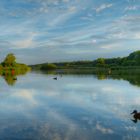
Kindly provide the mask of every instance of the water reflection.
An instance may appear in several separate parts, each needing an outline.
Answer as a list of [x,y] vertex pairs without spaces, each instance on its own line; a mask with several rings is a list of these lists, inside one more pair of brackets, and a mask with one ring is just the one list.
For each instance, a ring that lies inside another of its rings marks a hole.
[[130,84],[135,85],[140,87],[140,75],[134,74],[122,74],[118,75],[110,75],[109,78],[120,80],[122,79],[128,81],[129,81]]
[[1,75],[9,86],[14,86],[16,82],[18,79],[17,77],[21,75],[25,75],[30,71],[23,69],[25,70],[15,71],[14,70],[3,72],[2,75]]
[[96,77],[97,79],[102,80],[109,79],[124,80],[128,81],[133,85],[139,86],[140,88],[140,74],[138,73],[134,73],[136,72],[130,71],[130,72],[126,70],[127,71],[120,71],[116,73],[101,72],[97,72],[90,70],[59,70],[55,71],[56,70],[52,71],[37,71],[40,73],[50,75],[50,74],[55,75],[60,75],[58,76],[62,77],[62,75],[68,75],[83,76],[92,76],[92,75]]
[[2,80],[0,79],[1,88],[0,89],[0,139],[8,139],[12,140],[19,139],[28,139],[41,140],[45,139],[50,140],[110,140],[129,140],[133,139],[134,140],[139,139],[140,135],[139,130],[140,130],[140,126],[133,123],[130,119],[131,118],[130,113],[134,108],[140,108],[140,88],[132,85],[127,82],[123,80],[119,80],[109,79],[99,80],[92,75],[84,76],[69,75],[57,76],[59,80],[54,80],[54,75],[39,74],[34,73],[30,73],[26,75],[18,78],[18,83],[14,86],[6,86]]
[[[57,80],[57,76],[62,77],[62,75],[68,75],[83,76],[87,76],[92,75],[96,77],[97,79],[102,80],[109,79],[124,80],[128,81],[133,85],[140,86],[140,75],[138,74],[132,73],[134,74],[130,73],[126,73],[122,72],[124,73],[115,74],[111,73],[113,74],[104,73],[100,72],[101,73],[97,73],[90,71],[68,71],[60,70],[56,71],[45,71],[47,72],[39,71],[38,72],[36,71],[35,73],[40,73],[50,75],[58,75],[52,79]],[[17,81],[17,77],[21,75],[25,75],[28,71],[20,71],[20,72],[12,74],[11,72],[5,73],[2,74],[2,76],[5,80],[7,84],[12,86],[15,85],[16,81]]]
[[12,86],[15,85],[15,84],[17,80],[17,76],[15,75],[7,75],[3,76],[3,77],[8,85]]

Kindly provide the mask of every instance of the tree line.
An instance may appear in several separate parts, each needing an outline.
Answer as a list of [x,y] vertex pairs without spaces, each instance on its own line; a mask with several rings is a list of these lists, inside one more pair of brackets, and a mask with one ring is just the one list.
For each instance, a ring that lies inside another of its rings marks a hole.
[[138,51],[136,51],[130,54],[126,57],[110,58],[99,58],[95,60],[91,61],[78,61],[68,62],[52,63],[54,64],[47,63],[35,65],[32,66],[32,68],[36,69],[47,70],[65,68],[65,69],[68,68],[66,69],[75,68],[92,68],[96,67],[103,68],[111,68],[128,67],[135,67],[140,66],[140,50]]

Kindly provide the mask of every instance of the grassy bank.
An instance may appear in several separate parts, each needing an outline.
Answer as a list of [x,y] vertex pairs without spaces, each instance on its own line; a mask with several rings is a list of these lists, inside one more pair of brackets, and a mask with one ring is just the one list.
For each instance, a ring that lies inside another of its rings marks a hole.
[[76,70],[80,71],[79,70],[87,71],[85,70],[99,71],[99,72],[102,71],[108,73],[109,71],[118,72],[121,70],[122,71],[134,71],[139,72],[140,70],[140,51],[137,51],[130,54],[128,55],[130,56],[119,58],[121,57],[115,58],[99,58],[95,60],[91,61],[82,61],[64,62],[55,63],[49,64],[51,63],[46,63],[34,65],[30,66],[35,70],[41,70],[45,71],[57,69],[58,70]]

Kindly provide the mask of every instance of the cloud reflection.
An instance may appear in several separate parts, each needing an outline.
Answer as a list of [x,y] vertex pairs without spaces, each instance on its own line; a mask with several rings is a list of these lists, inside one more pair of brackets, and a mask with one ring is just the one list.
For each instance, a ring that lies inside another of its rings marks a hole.
[[[53,80],[53,76],[50,75],[48,76],[40,74],[29,74],[24,77],[20,77],[18,83],[13,87],[7,87],[2,81],[1,83],[3,87],[2,92],[9,95],[1,98],[0,107],[0,114],[1,112],[0,121],[1,126],[0,129],[0,137],[3,138],[6,134],[10,137],[20,137],[27,138],[35,137],[35,139],[78,139],[82,140],[87,139],[89,140],[94,138],[104,140],[108,138],[108,136],[113,139],[121,139],[130,133],[134,132],[136,136],[139,136],[139,126],[134,127],[130,121],[129,114],[133,108],[139,108],[140,106],[138,100],[140,97],[139,92],[139,88],[131,85],[127,82],[122,80],[121,81],[108,79],[104,80],[99,80],[94,77],[88,76],[84,77],[64,76],[57,81]],[[7,132],[6,130],[12,130]],[[14,135],[11,136],[10,133]],[[100,133],[100,135],[96,134]]]

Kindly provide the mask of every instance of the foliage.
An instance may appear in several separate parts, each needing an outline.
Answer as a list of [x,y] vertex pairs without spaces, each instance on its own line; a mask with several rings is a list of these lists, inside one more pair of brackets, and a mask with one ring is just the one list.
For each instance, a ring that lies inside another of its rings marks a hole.
[[16,62],[15,63],[16,59],[16,56],[15,58],[14,54],[11,53],[7,55],[5,59],[2,63],[3,66],[14,66]]
[[57,68],[55,64],[45,64],[47,65],[42,65],[41,68],[41,70],[52,70]]
[[89,69],[93,68],[91,69],[98,67],[103,69],[104,68],[109,69],[107,68],[112,69],[122,69],[123,67],[127,68],[128,67],[135,67],[140,66],[140,51],[136,51],[136,52],[131,53],[129,56],[120,58],[121,57],[115,58],[99,58],[95,60],[91,61],[84,60],[82,61],[65,62],[54,63],[50,65],[55,65],[53,66],[47,66],[50,64],[44,63],[45,64],[40,64],[31,66],[33,69],[44,70],[58,69],[75,69],[73,70],[78,69]]
[[96,66],[103,67],[101,66],[105,66],[105,59],[103,58],[99,58],[98,57]]
[[29,67],[25,64],[16,63],[16,56],[15,58],[14,54],[8,54],[5,59],[0,65],[0,75],[5,75],[3,76],[14,74],[12,75],[17,75],[24,74],[31,69],[29,68],[31,67]]

